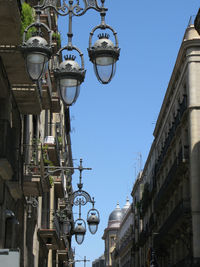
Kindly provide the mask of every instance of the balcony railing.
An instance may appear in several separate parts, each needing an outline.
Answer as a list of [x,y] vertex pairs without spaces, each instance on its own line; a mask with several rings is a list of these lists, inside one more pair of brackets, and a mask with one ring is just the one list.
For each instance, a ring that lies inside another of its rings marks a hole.
[[[42,214],[42,223],[41,227],[38,231],[39,238],[42,239],[42,240],[48,249],[57,250],[61,250],[65,249],[65,246],[63,246],[63,240],[62,233],[63,235],[63,230],[59,221],[59,219],[56,215],[54,216],[53,217],[52,223],[50,223],[51,218],[50,213],[52,212],[48,211],[44,214]],[[48,221],[46,218],[47,216],[49,219]]]
[[17,0],[12,0],[10,1],[4,0],[1,1],[0,16],[0,22],[1,40],[1,44],[19,44],[20,40],[20,35],[21,19],[20,14],[21,16],[21,1]]
[[54,113],[59,113],[61,109],[61,106],[60,99],[57,92],[52,92],[52,100],[51,111]]
[[184,97],[182,101],[179,105],[179,107],[177,111],[177,115],[174,118],[174,122],[173,120],[172,126],[169,131],[168,135],[165,141],[164,146],[160,155],[157,161],[156,166],[156,173],[158,173],[160,169],[164,158],[169,148],[173,138],[174,138],[176,130],[180,123],[185,111],[187,108],[187,97],[185,94]]
[[148,223],[149,227],[149,231],[151,232],[155,224],[155,217],[154,213],[152,213],[149,219],[149,225]]
[[126,250],[126,247],[130,244],[132,244],[133,240],[132,233],[128,233],[130,234],[128,235],[127,236],[122,242],[121,240],[121,245],[119,245],[118,250],[119,253],[123,251],[125,248]]
[[175,158],[174,162],[171,167],[166,177],[164,182],[159,191],[154,201],[154,208],[155,210],[159,208],[162,204],[164,200],[167,200],[167,195],[172,185],[174,185],[177,180],[181,174],[185,169],[185,163],[183,162],[188,156],[187,150],[183,153],[182,149],[181,149],[177,157],[178,158]]
[[60,154],[59,143],[57,134],[56,133],[54,138],[54,136],[47,136],[45,137],[43,150],[46,154],[47,152],[47,160],[49,160],[52,165],[56,166],[60,166]]
[[64,189],[65,181],[65,177],[63,173],[62,173],[58,176],[54,176],[54,185],[56,196],[59,198],[64,198],[65,194],[65,187]]
[[139,239],[138,243],[141,248],[145,243],[148,237],[148,232],[146,230],[142,230],[139,234]]
[[45,175],[43,158],[41,146],[37,144],[33,145],[25,145],[24,150],[25,159],[24,170],[24,179],[23,186],[24,194],[27,196],[31,196],[29,195],[36,196],[41,196],[43,191],[44,192],[48,192],[49,191],[51,186],[49,180],[49,176]]
[[164,242],[165,236],[167,239],[167,235],[171,229],[175,229],[176,228],[175,225],[179,226],[180,222],[181,222],[189,215],[190,217],[190,201],[188,200],[181,200],[174,209],[168,217],[162,226],[159,230],[159,234],[155,236],[154,240],[154,244],[158,246],[160,243]]
[[13,173],[13,169],[15,161],[15,157],[14,156],[16,151],[14,150],[15,148],[13,141],[12,130],[10,126],[10,124],[8,120],[5,120],[1,119],[0,122],[0,175],[2,179],[9,180],[12,178]]
[[156,179],[155,170],[155,166],[153,169],[152,177],[151,175],[149,186],[149,193],[152,198],[153,193],[154,194],[156,187]]

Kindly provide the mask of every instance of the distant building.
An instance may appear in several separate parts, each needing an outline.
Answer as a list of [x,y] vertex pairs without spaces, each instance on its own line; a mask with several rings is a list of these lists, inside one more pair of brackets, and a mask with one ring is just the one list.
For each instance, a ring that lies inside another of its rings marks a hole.
[[92,262],[92,267],[105,267],[105,258],[103,254],[102,256],[97,259],[96,260]]
[[106,229],[104,230],[104,234],[102,238],[105,242],[105,250],[104,254],[105,258],[105,265],[106,267],[110,266],[114,266],[113,265],[115,261],[115,251],[117,239],[118,232],[120,228],[121,223],[124,217],[126,216],[127,212],[131,207],[131,206],[128,199],[127,200],[125,206],[121,209],[118,203],[116,207],[111,213],[108,220],[108,225]]
[[122,210],[123,212],[123,216],[117,233],[116,242],[116,246],[115,250],[113,254],[113,266],[120,267],[126,267],[131,266],[133,259],[132,255],[133,239],[133,207],[130,203],[128,199],[127,200],[126,204]]

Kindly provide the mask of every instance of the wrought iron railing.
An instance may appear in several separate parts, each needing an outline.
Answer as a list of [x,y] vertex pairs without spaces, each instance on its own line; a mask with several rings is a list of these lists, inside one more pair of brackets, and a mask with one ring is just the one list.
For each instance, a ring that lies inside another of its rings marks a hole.
[[14,166],[15,161],[16,149],[13,139],[12,129],[8,120],[0,119],[0,158],[5,158],[10,162],[11,166]]
[[184,150],[181,149],[178,154],[178,155],[175,159],[165,179],[163,184],[160,189],[154,201],[154,208],[155,210],[162,204],[163,200],[166,200],[166,195],[171,187],[172,183],[174,183],[180,173],[179,170],[183,171],[184,167],[182,166],[188,166],[182,161],[188,159],[188,147],[186,146],[185,145]]
[[181,200],[173,210],[169,216],[167,218],[162,226],[159,230],[159,234],[155,236],[154,243],[154,244],[159,245],[159,244],[165,237],[175,223],[180,220],[184,220],[184,216],[188,215],[190,212],[190,201],[188,200]]
[[149,231],[153,231],[152,230],[155,224],[155,218],[153,217],[155,217],[154,213],[152,213],[149,219],[149,225],[148,223],[149,227]]
[[176,174],[176,171],[178,166],[177,162],[177,158],[176,158],[173,163],[166,177],[164,182],[159,191],[154,201],[154,208],[157,209],[158,205],[161,204],[163,198],[165,198],[165,194],[167,190],[166,190],[169,185],[172,181]]
[[[41,229],[55,229],[57,235],[60,239],[61,234],[62,236],[62,231],[61,231],[62,229],[60,224],[59,219],[56,215],[54,210],[43,210],[42,212],[42,216]],[[52,219],[52,224],[51,222]]]
[[173,138],[174,138],[176,130],[180,123],[185,111],[187,108],[187,97],[185,94],[182,101],[179,105],[179,108],[178,108],[176,116],[175,115],[174,120],[170,129],[167,137],[165,141],[164,146],[160,155],[157,161],[156,166],[156,173],[158,173],[160,169],[163,162],[165,156],[171,143]]
[[30,145],[27,145],[29,144],[24,145],[24,151],[25,169],[25,173],[40,173],[40,161],[42,157],[41,156],[41,145],[38,144],[38,143],[34,143]]

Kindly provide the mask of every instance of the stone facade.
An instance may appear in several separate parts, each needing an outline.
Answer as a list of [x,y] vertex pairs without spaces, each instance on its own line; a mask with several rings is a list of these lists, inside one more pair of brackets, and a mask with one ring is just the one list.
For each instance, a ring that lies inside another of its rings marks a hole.
[[[67,230],[67,226],[58,215],[62,209],[66,209],[65,214],[70,220],[72,206],[65,201],[72,194],[71,176],[73,172],[53,172],[52,167],[72,166],[72,157],[70,137],[70,117],[69,110],[64,109],[59,100],[51,68],[52,62],[42,78],[42,83],[38,87],[31,81],[26,72],[24,59],[19,47],[22,41],[20,33],[21,23],[22,1],[10,0],[2,0],[0,11],[0,31],[1,35],[0,46],[0,221],[0,249],[20,249],[20,267],[49,267],[64,266],[69,259],[73,260],[73,252],[71,248],[71,239]],[[52,30],[57,31],[57,18],[53,10],[45,10],[41,16],[42,22],[46,23]],[[25,1],[32,5],[39,1]]]
[[135,262],[134,266],[149,266],[152,259],[152,251],[155,251],[155,259],[160,267],[177,266],[200,266],[200,229],[199,227],[200,221],[199,160],[200,126],[200,62],[200,38],[194,28],[194,25],[189,25],[185,33],[164,99],[154,131],[154,140],[141,176],[141,180],[143,185],[143,192],[142,197],[138,204],[140,208],[137,223],[140,225],[138,238],[135,242],[134,254]]

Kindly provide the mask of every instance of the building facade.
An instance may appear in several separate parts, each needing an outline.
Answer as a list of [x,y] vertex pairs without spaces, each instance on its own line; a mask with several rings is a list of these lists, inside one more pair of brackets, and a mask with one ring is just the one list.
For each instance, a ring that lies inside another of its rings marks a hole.
[[105,267],[105,258],[103,254],[102,256],[97,259],[96,260],[92,262],[92,267]]
[[[26,72],[25,61],[19,47],[23,41],[21,33],[23,17],[30,18],[30,7],[38,3],[38,1],[30,0],[25,1],[15,0],[2,0],[0,6],[0,31],[1,35],[0,46],[0,221],[0,250],[18,250],[20,262],[18,266],[23,267],[45,267],[68,266],[69,261],[73,262],[73,252],[71,246],[71,238],[69,224],[73,222],[72,207],[68,200],[72,193],[71,175],[73,171],[66,170],[62,171],[59,167],[73,167],[70,137],[70,117],[69,110],[65,109],[59,99],[52,70],[52,61],[46,70],[38,86],[32,82]],[[53,10],[47,9],[41,15],[41,20],[57,34],[57,16]],[[54,40],[54,54],[59,48],[59,41]],[[24,4],[31,4],[26,6],[24,11]],[[70,219],[68,223],[65,218]]]
[[[111,213],[108,220],[108,225],[106,229],[104,230],[104,234],[102,238],[104,240],[105,244],[105,249],[104,253],[105,261],[105,266],[122,266],[120,261],[119,254],[121,255],[124,246],[126,246],[125,252],[128,247],[127,246],[127,240],[129,244],[131,242],[129,237],[132,230],[132,206],[127,197],[127,199],[126,203],[122,209],[120,207],[118,203],[116,207]],[[130,253],[131,249],[127,249],[128,253],[125,253],[124,258],[125,260],[123,266],[126,266],[127,260],[129,261],[131,257],[126,258],[128,257]]]
[[131,266],[133,257],[132,258],[133,240],[133,207],[129,202],[128,198],[125,206],[122,210],[123,214],[123,216],[121,220],[120,226],[117,233],[116,241],[116,245],[113,257],[113,266],[120,267],[126,267]]
[[132,266],[151,266],[151,261],[157,261],[159,267],[163,267],[174,266],[172,267],[200,266],[200,201],[199,170],[200,116],[200,39],[192,23],[186,30],[169,83],[156,124],[154,132],[154,140],[142,173],[143,194],[139,203],[140,209],[139,220],[141,224],[139,230],[139,234],[138,241],[135,241],[134,257],[140,259],[138,263]]

